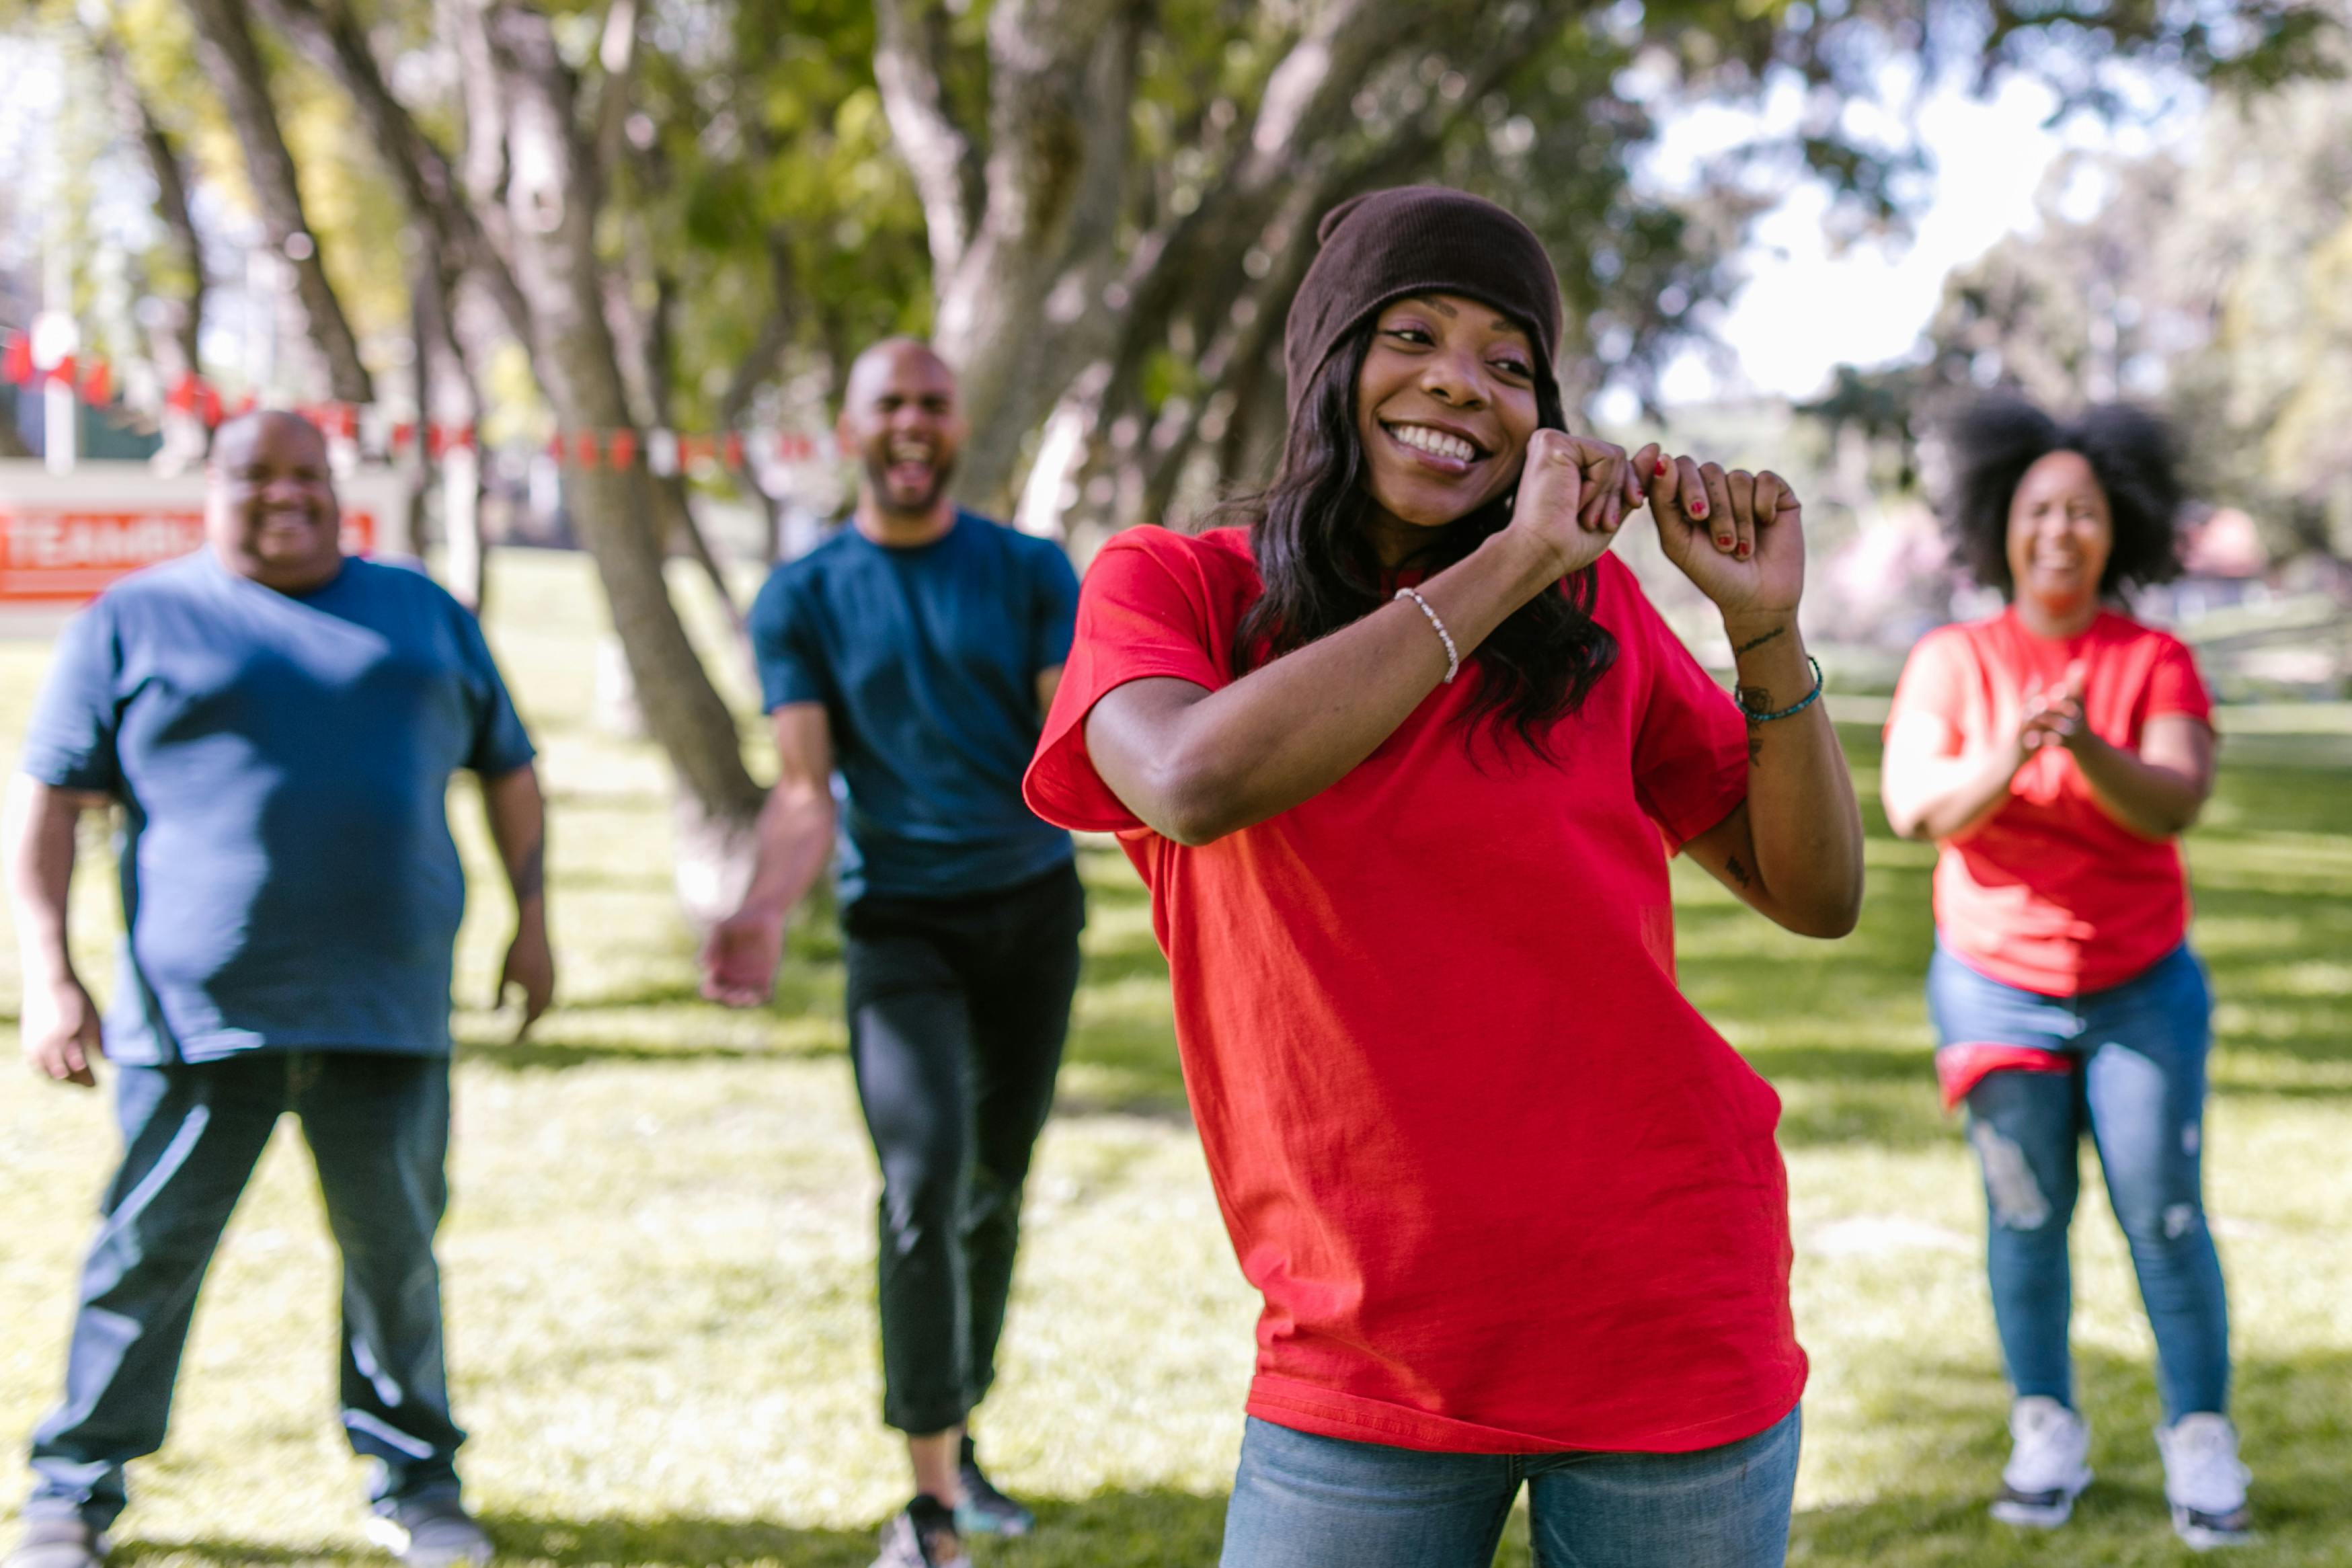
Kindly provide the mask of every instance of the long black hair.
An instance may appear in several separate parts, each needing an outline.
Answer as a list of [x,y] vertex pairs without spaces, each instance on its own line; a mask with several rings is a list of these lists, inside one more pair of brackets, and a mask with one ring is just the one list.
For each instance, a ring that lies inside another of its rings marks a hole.
[[[1373,503],[1366,489],[1368,468],[1356,421],[1356,385],[1374,334],[1374,321],[1370,317],[1325,360],[1289,428],[1281,467],[1268,489],[1220,508],[1217,520],[1247,524],[1265,592],[1238,627],[1232,658],[1237,676],[1350,624],[1381,607],[1383,570],[1364,523]],[[1618,656],[1615,638],[1591,617],[1597,584],[1589,566],[1566,579],[1560,592],[1541,592],[1504,620],[1470,658],[1482,675],[1466,719],[1515,731],[1540,754],[1548,754],[1546,732],[1556,721],[1576,710]],[[1511,520],[1512,489],[1435,530],[1406,565],[1433,574],[1464,559]],[[1565,429],[1564,413],[1556,383],[1547,372],[1536,377],[1538,426]]]
[[2103,595],[2114,595],[2126,585],[2162,583],[2181,572],[2175,521],[2185,499],[2168,429],[2158,416],[2125,404],[2094,405],[2063,424],[2034,405],[2011,395],[1983,400],[1964,411],[1948,428],[1952,477],[1946,525],[1955,557],[1979,584],[2013,598],[2014,585],[2006,550],[2011,502],[2028,468],[2052,452],[2072,451],[2084,458],[2107,500],[2115,540],[2098,588]]

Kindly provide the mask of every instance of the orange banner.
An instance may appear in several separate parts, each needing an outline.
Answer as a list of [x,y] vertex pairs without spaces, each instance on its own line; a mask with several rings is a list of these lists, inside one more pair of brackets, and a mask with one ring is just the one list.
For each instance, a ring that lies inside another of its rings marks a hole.
[[[110,509],[67,501],[31,501],[0,499],[0,603],[57,605],[84,602],[129,572],[186,553],[203,543],[204,518],[201,505],[164,503],[134,510]],[[373,510],[347,507],[342,517],[342,546],[347,553],[366,554],[373,549],[379,531]]]

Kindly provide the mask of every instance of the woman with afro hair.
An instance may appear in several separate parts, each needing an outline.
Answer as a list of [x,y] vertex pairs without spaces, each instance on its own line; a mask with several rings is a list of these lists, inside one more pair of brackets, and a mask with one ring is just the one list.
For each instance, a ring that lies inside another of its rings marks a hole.
[[2068,1343],[2071,1295],[2067,1233],[2078,1189],[2078,1143],[2094,1140],[2155,1333],[2164,1422],[2156,1431],[2176,1531],[2200,1548],[2246,1538],[2246,1478],[2226,1408],[2230,1366],[2224,1281],[2201,1204],[2200,1145],[2211,1003],[2203,968],[2185,941],[2189,907],[2178,836],[2194,822],[2213,784],[2210,700],[2186,647],[2118,609],[2123,590],[2178,574],[2174,522],[2182,497],[2167,431],[2154,416],[2122,405],[2095,407],[2067,423],[2019,400],[1981,403],[1952,429],[1953,481],[1947,519],[1960,564],[2009,601],[1997,616],[1937,630],[1912,651],[1887,721],[1882,797],[1895,832],[1939,846],[1933,893],[1937,939],[1927,986],[1947,1105],[1965,1102],[1990,1208],[1988,1265],[1996,1323],[2013,1393],[2012,1452],[1992,1514],[2016,1526],[2058,1527],[2090,1479],[2088,1426],[2075,1409]]

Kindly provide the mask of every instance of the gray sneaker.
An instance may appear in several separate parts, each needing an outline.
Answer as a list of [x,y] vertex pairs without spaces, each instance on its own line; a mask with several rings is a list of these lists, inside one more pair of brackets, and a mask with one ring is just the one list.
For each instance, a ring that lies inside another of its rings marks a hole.
[[27,1521],[17,1546],[0,1563],[0,1568],[101,1568],[110,1547],[106,1535],[78,1517],[68,1517],[37,1518]]
[[407,1568],[454,1568],[488,1563],[494,1554],[493,1543],[455,1495],[422,1498],[394,1505],[391,1513],[373,1516],[366,1528],[370,1539],[394,1553]]

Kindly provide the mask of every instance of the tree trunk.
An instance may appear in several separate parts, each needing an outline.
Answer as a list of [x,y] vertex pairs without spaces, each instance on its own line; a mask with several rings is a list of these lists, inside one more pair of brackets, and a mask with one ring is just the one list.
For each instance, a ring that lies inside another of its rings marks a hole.
[[160,364],[167,386],[183,374],[201,374],[199,349],[207,278],[202,245],[193,221],[186,182],[180,156],[140,89],[121,43],[109,27],[86,26],[87,37],[104,70],[116,114],[124,134],[138,144],[157,191],[155,210],[188,277],[186,299],[171,302],[177,308],[168,336],[178,363]]
[[[599,182],[575,117],[575,87],[543,16],[501,0],[463,0],[458,12],[481,47],[459,50],[493,69],[506,145],[505,204],[513,272],[531,319],[533,362],[542,386],[565,429],[605,433],[633,427],[625,384],[605,310],[593,232]],[[684,797],[679,879],[691,913],[706,918],[721,910],[729,888],[707,858],[739,865],[763,795],[742,763],[740,733],[686,634],[668,594],[650,475],[641,464],[620,469],[587,465],[566,469],[566,495],[583,542],[594,558],[648,728],[673,763]]]
[[975,504],[1002,514],[1010,504],[1023,442],[1060,395],[1067,368],[1107,329],[1096,304],[1108,274],[1126,171],[1134,74],[1142,19],[1137,6],[1123,0],[999,0],[987,23],[991,75],[990,149],[976,176],[970,138],[951,123],[940,86],[932,13],[915,0],[885,0],[877,5],[877,73],[893,128],[923,195],[935,264],[936,344],[958,373],[971,431],[961,458],[959,489]]
[[[1118,449],[1069,470],[1112,478],[1119,521],[1163,506],[1200,441],[1199,424],[1214,408],[1231,408],[1226,379],[1255,375],[1313,247],[1313,223],[1340,195],[1427,168],[1444,133],[1577,7],[1566,0],[1487,5],[1477,0],[1330,0],[1314,7],[1253,109],[1181,133],[1216,162],[1192,205],[1122,245],[1117,223],[1157,205],[1129,164],[1127,137],[1144,14],[1118,0],[1000,0],[988,20],[990,107],[986,146],[955,119],[941,80],[943,34],[926,0],[877,0],[877,79],[894,136],[922,201],[934,258],[939,346],[959,372],[972,425],[959,487],[978,504],[1002,505],[1011,493],[1024,443],[1050,410],[1094,409],[1097,440]],[[1174,334],[1202,384],[1185,403],[1147,406],[1144,371]],[[1403,62],[1424,69],[1442,46],[1467,90],[1395,89]],[[1368,120],[1359,104],[1376,87],[1402,104]],[[1079,395],[1076,383],[1107,360],[1108,384]],[[1042,496],[1028,494],[1023,515],[1034,524]]]
[[436,480],[442,494],[443,577],[453,595],[478,616],[487,611],[487,552],[480,527],[480,464],[472,445],[444,446],[436,456],[428,432],[437,426],[476,430],[483,409],[478,380],[456,330],[457,281],[451,270],[452,257],[433,247],[432,231],[422,223],[412,225],[413,253],[410,258],[411,319],[420,430],[420,480],[415,491],[419,504]]
[[[350,97],[385,169],[402,193],[411,218],[426,235],[451,299],[460,272],[478,278],[516,338],[529,342],[529,313],[510,268],[493,245],[448,159],[393,94],[359,22],[341,0],[257,0],[263,10],[314,63],[335,79]],[[488,137],[495,151],[500,126],[494,121],[468,131]]]
[[[610,434],[635,426],[604,302],[602,268],[593,237],[603,184],[592,141],[579,123],[576,80],[559,55],[544,15],[505,0],[436,0],[437,20],[457,59],[467,132],[460,157],[446,157],[390,91],[359,26],[341,0],[264,0],[287,18],[292,35],[351,91],[411,206],[480,282],[530,354],[535,375],[564,431]],[[750,832],[763,794],[744,767],[736,721],[714,687],[669,598],[652,478],[641,461],[621,469],[588,465],[567,469],[563,490],[580,539],[594,561],[646,727],[671,763],[679,788],[678,888],[690,917],[704,921],[730,910],[749,865]]]
[[324,270],[319,247],[305,217],[293,162],[285,143],[269,90],[266,68],[253,37],[244,0],[184,0],[196,30],[198,49],[239,142],[254,199],[271,246],[293,269],[310,339],[326,363],[331,397],[354,405],[373,402],[372,384],[351,328]]

